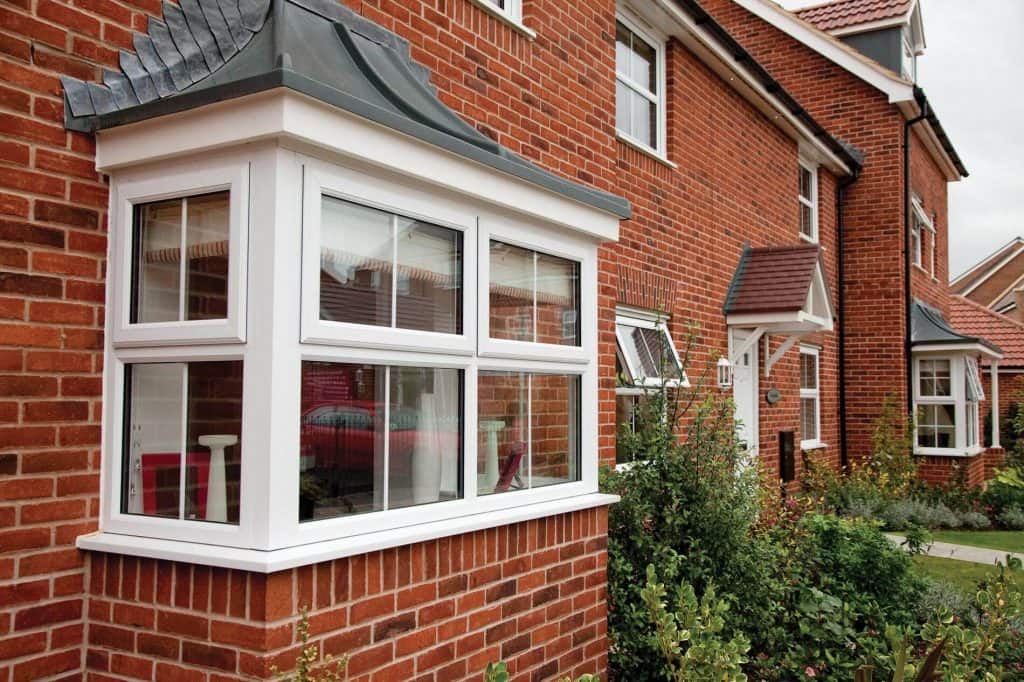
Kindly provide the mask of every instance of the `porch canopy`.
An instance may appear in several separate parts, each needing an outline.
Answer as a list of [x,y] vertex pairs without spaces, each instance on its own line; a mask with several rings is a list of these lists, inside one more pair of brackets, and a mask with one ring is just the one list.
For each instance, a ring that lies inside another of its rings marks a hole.
[[730,350],[730,360],[733,364],[762,337],[770,335],[786,335],[786,339],[765,362],[766,377],[771,368],[798,340],[809,333],[833,330],[833,306],[824,275],[820,246],[815,243],[789,246],[754,248],[745,246],[728,291],[723,309],[729,329],[753,329],[740,344]]

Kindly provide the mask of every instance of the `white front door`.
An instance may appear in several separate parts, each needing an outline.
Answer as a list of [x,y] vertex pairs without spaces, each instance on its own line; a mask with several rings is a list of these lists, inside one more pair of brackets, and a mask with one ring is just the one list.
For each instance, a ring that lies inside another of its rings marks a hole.
[[[751,461],[756,457],[758,448],[758,343],[754,343],[736,361],[733,368],[733,396],[736,413],[738,439],[745,444]],[[750,330],[732,330],[732,349],[739,348],[752,332]]]

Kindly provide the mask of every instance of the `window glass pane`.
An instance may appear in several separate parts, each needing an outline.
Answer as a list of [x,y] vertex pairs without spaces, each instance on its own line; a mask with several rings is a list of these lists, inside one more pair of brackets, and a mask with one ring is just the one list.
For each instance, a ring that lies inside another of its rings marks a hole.
[[616,72],[629,76],[630,73],[631,32],[621,23],[617,21],[616,24]]
[[956,441],[955,436],[956,429],[955,405],[951,404],[919,406],[918,443],[920,447],[954,448]]
[[563,345],[576,346],[580,345],[579,324],[579,263],[550,255],[538,253],[536,257],[537,279],[537,342]]
[[398,265],[396,286],[397,292],[396,326],[400,328],[458,334],[462,332],[461,296],[462,286],[462,232],[415,220],[398,218],[397,258]]
[[460,370],[316,362],[302,362],[302,411],[300,437],[300,521],[309,521],[437,502],[461,497],[462,374]]
[[484,495],[531,487],[538,487],[579,480],[579,377],[571,375],[531,374],[516,372],[480,371],[478,379],[478,494]]
[[490,245],[490,337],[496,339],[534,341],[533,313],[534,283],[534,255],[533,251],[491,240]]
[[187,242],[186,307],[187,320],[227,319],[230,211],[229,192],[225,191],[206,195],[188,198],[185,202],[187,214],[186,238]]
[[632,56],[629,75],[637,84],[657,95],[657,65],[655,48],[642,39],[633,32],[631,36]]
[[369,365],[302,362],[302,382],[300,448],[300,522],[384,510],[384,499],[386,374],[385,367]]
[[928,397],[951,395],[951,378],[950,361],[946,358],[936,360],[921,360],[919,365],[920,395]]
[[800,355],[801,371],[801,389],[810,390],[818,389],[817,364],[817,356],[811,353],[802,352]]
[[632,137],[652,147],[657,147],[656,133],[657,127],[657,107],[654,103],[634,91],[630,91],[630,96],[632,103],[631,120],[632,128],[628,131]]
[[180,284],[182,200],[176,199],[137,206],[135,210],[132,309],[131,322],[138,323],[176,321],[180,319]]
[[579,480],[579,421],[578,416],[579,396],[579,376],[544,374],[531,375],[531,487],[536,488]]
[[[623,394],[616,393],[616,416],[617,434],[621,433],[624,429],[634,433],[637,426],[637,410],[646,403],[647,397],[643,395]],[[616,463],[621,464],[630,460],[622,446],[621,438],[617,438],[616,457]]]
[[805,204],[801,203],[800,206],[800,225],[801,233],[810,238],[814,238],[813,208]]
[[[242,363],[237,361],[212,362],[134,364],[126,368],[126,435],[123,511],[128,513],[238,524],[239,515],[242,399]],[[182,475],[182,459],[186,461],[184,481]]]
[[631,134],[630,100],[632,92],[626,85],[617,80],[616,83],[616,129],[627,134]]
[[518,372],[490,372],[480,371],[478,377],[478,459],[477,463],[478,495],[485,495],[523,488],[528,486],[529,388],[529,375]]
[[391,327],[392,271],[394,248],[392,217],[389,213],[331,197],[323,196],[322,201],[320,298],[320,319],[325,320]]
[[[237,524],[239,520],[242,408],[242,362],[197,362],[188,364],[188,389],[187,450],[190,461],[185,492],[185,517]],[[203,463],[208,463],[208,470],[202,470]],[[197,466],[193,467],[191,463],[194,458]]]
[[390,367],[390,400],[388,470],[388,509],[393,509],[461,498],[462,372],[454,369]]
[[818,431],[817,406],[818,402],[816,398],[801,398],[801,440],[818,440],[819,436]]
[[810,201],[813,201],[813,173],[808,169],[800,166],[799,170],[800,186],[800,196]]

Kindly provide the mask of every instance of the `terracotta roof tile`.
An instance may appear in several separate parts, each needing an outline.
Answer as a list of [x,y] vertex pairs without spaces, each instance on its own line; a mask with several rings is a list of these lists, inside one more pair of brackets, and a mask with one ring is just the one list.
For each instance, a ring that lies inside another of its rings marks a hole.
[[824,31],[828,31],[904,16],[908,13],[912,5],[912,0],[833,0],[833,1],[801,9],[795,12],[800,18],[813,24]]
[[806,302],[815,268],[818,262],[820,249],[818,245],[807,244],[794,246],[746,249],[738,265],[726,301],[725,314],[743,314],[800,311]]
[[961,296],[953,296],[950,316],[952,324],[959,330],[967,334],[982,337],[1000,348],[1004,356],[1000,362],[1000,366],[1024,366],[1024,324],[990,310]]

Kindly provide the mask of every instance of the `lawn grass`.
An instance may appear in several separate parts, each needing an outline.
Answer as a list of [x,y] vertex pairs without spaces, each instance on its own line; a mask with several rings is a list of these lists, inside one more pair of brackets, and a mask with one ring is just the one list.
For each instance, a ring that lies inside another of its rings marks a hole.
[[1013,552],[1024,553],[1024,531],[984,531],[962,530],[936,530],[931,533],[935,541]]
[[977,591],[978,582],[985,578],[998,574],[999,568],[995,566],[945,558],[920,555],[913,557],[914,564],[922,574],[951,583],[959,587],[970,595]]

